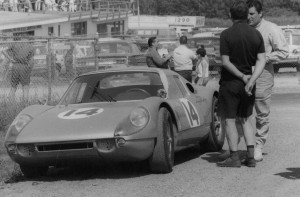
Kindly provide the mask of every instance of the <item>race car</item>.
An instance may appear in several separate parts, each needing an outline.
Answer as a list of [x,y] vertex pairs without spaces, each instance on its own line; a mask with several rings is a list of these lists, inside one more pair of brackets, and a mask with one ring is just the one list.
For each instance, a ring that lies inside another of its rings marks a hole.
[[216,113],[218,102],[218,89],[216,85],[194,86],[172,70],[153,68],[130,68],[90,72],[75,78],[56,106],[38,105],[29,106],[20,112],[8,129],[5,139],[5,146],[10,157],[19,164],[25,177],[36,177],[45,174],[50,166],[72,165],[76,162],[85,161],[104,163],[126,161],[148,161],[149,169],[155,173],[171,173],[174,163],[174,153],[188,147],[201,144],[206,150],[217,151],[222,148],[224,141],[224,133],[221,128],[219,119]]

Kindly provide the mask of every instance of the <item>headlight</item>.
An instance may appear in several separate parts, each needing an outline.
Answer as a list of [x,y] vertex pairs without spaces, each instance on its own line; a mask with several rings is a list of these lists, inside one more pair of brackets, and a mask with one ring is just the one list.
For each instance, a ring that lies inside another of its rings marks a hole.
[[28,115],[22,114],[24,115],[20,115],[13,123],[13,124],[15,127],[18,133],[32,120],[32,117]]
[[136,108],[138,109],[134,109],[131,113],[130,116],[130,120],[133,125],[137,127],[142,127],[146,125],[149,119],[149,116],[147,111],[143,108]]
[[115,132],[115,136],[128,136],[136,133],[140,131],[146,126],[149,121],[150,117],[149,112],[144,108],[140,107],[131,111],[130,115],[123,119],[116,128]]
[[5,142],[7,143],[6,145],[15,141],[15,140],[18,135],[27,124],[33,119],[32,117],[28,115],[23,114],[18,116],[17,117],[13,122],[8,129],[7,133],[5,137]]

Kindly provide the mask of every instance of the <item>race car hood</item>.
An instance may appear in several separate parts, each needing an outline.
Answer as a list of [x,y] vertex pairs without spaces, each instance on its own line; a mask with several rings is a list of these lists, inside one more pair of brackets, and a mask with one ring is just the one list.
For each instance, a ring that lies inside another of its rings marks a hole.
[[65,141],[83,140],[105,138],[113,138],[116,127],[120,121],[127,117],[130,113],[140,102],[134,101],[131,102],[121,102],[99,103],[95,103],[64,106],[57,106],[40,114],[36,117],[21,131],[16,140],[16,143],[48,142]]

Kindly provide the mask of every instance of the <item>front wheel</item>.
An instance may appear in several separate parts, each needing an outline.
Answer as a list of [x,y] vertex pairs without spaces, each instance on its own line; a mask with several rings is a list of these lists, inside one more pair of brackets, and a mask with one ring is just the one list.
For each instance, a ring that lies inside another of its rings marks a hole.
[[222,149],[224,143],[225,137],[225,132],[222,128],[221,126],[221,122],[220,118],[217,114],[218,102],[218,98],[214,96],[213,98],[212,105],[212,111],[211,115],[212,120],[210,128],[210,132],[207,140],[205,143],[205,149],[208,151],[218,151]]
[[171,172],[174,164],[174,141],[173,128],[175,128],[171,116],[169,112],[166,108],[162,108],[159,110],[158,119],[158,124],[157,122],[158,131],[156,144],[152,155],[149,160],[150,169],[152,172],[159,173],[167,173]]
[[48,166],[34,166],[20,165],[20,168],[23,174],[26,178],[36,178],[41,176],[46,175],[46,174],[48,170]]

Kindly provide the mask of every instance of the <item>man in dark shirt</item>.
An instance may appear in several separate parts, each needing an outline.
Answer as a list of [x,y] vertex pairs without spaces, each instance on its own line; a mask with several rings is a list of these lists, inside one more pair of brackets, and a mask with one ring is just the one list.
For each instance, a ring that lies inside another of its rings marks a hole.
[[149,67],[166,68],[167,70],[168,66],[167,61],[173,56],[169,55],[165,55],[167,56],[162,58],[159,54],[157,50],[159,45],[158,41],[156,37],[150,37],[148,40],[148,45],[149,47],[146,56],[146,62],[148,66]]
[[15,100],[15,94],[18,84],[22,84],[23,96],[24,101],[28,102],[29,91],[30,77],[33,65],[34,47],[33,49],[32,43],[29,42],[31,41],[16,41],[16,42],[11,44],[11,45],[8,49],[8,54],[11,58],[13,64],[11,72],[11,79],[10,81],[11,85],[11,89],[9,94],[11,99]]
[[[255,140],[254,131],[252,126],[250,117],[253,111],[255,96],[255,82],[256,80],[262,72],[265,64],[265,50],[262,36],[258,31],[247,24],[248,10],[247,4],[243,1],[236,1],[230,9],[231,17],[233,22],[232,26],[221,33],[220,40],[220,50],[223,66],[221,74],[219,96],[219,102],[218,113],[221,118],[222,125],[225,130],[230,152],[230,157],[224,161],[217,163],[218,166],[223,167],[241,167],[241,162],[238,153],[238,134],[236,126],[236,119],[238,119],[242,126],[247,147],[247,157],[245,164],[250,167],[255,167],[256,163],[254,159],[254,150]],[[252,75],[252,66],[255,66],[254,71]]]

